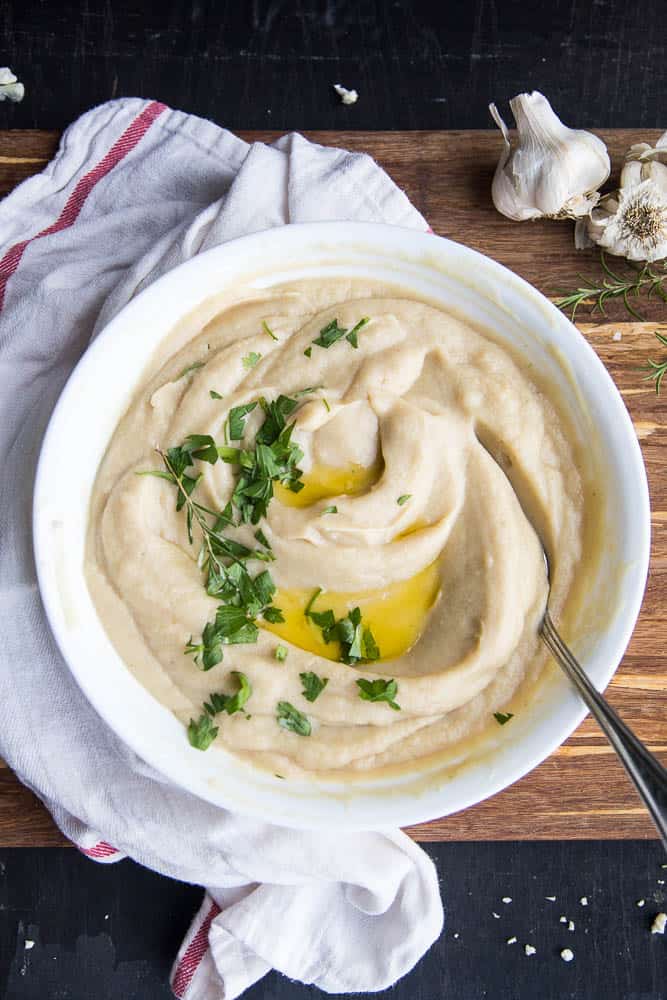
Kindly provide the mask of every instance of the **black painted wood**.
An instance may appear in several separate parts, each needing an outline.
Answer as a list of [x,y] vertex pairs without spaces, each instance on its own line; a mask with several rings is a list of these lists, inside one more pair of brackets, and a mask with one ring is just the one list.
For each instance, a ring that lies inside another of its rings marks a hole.
[[[649,933],[654,914],[665,907],[665,856],[657,843],[628,841],[601,844],[591,842],[540,844],[436,844],[426,847],[438,866],[447,915],[445,933],[419,966],[392,990],[378,994],[379,1000],[616,1000],[664,1000],[667,977],[667,938]],[[200,899],[202,890],[166,880],[127,861],[109,867],[93,863],[72,850],[6,849],[0,852],[0,995],[7,1000],[169,1000],[167,976],[179,942]],[[322,993],[271,974],[245,994],[248,1000],[314,1000]],[[565,946],[574,950],[575,959],[568,965],[558,955]],[[558,921],[561,914],[575,921],[574,933]],[[527,958],[523,944],[532,942],[538,953]],[[31,950],[24,949],[25,939],[36,942]],[[519,939],[513,946],[505,943],[512,935]],[[642,909],[635,905],[640,897],[647,901]],[[583,895],[589,900],[586,908],[578,902]]]
[[[639,5],[622,0],[556,0],[546,4],[523,0],[159,0],[86,0],[4,0],[0,7],[0,64],[10,64],[26,84],[26,99],[18,106],[0,105],[0,128],[61,128],[88,107],[119,95],[153,97],[235,129],[439,129],[489,127],[488,101],[504,102],[520,90],[541,88],[570,124],[603,127],[665,127],[667,80],[667,37],[664,0],[645,0]],[[344,108],[331,88],[336,81],[359,90],[359,104]]]

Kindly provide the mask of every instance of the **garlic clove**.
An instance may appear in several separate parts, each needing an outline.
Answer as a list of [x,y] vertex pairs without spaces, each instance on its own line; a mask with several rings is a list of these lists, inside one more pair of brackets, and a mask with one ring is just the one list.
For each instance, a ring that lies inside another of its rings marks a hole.
[[571,129],[564,125],[541,93],[519,94],[509,102],[517,127],[517,143],[513,149],[507,127],[494,104],[489,105],[489,110],[502,135],[503,148],[493,180],[492,195],[495,206],[502,214],[517,221],[542,217],[577,218],[588,214],[598,201],[597,188],[609,177],[610,163],[605,144],[589,132]]

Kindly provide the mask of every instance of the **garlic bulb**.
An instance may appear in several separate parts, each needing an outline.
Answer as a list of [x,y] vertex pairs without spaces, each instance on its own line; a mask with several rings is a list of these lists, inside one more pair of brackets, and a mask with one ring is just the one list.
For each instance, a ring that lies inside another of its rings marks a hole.
[[516,121],[519,141],[512,149],[508,130],[494,103],[488,107],[502,134],[505,145],[493,179],[492,195],[495,206],[500,213],[518,222],[542,217],[561,218],[577,218],[588,214],[598,200],[597,188],[609,177],[610,163],[605,144],[597,137],[587,131],[570,129],[562,123],[542,94],[537,91],[516,96],[509,102]]
[[25,91],[23,83],[18,82],[16,76],[9,67],[0,67],[0,101],[8,100],[12,102],[19,102],[23,99]]
[[575,232],[575,245],[580,249],[595,243],[614,255],[624,257],[629,260],[651,262],[667,257],[667,131],[653,148],[647,143],[634,144],[627,152],[618,190],[603,197],[587,219],[578,221]]

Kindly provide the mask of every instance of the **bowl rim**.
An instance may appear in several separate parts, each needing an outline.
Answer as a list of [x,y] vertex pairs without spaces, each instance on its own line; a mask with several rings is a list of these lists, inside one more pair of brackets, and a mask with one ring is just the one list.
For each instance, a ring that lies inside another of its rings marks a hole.
[[[554,328],[568,334],[560,346],[567,361],[576,371],[582,365],[595,379],[618,423],[617,436],[623,440],[628,481],[634,493],[637,542],[630,593],[625,595],[621,626],[617,626],[611,664],[596,683],[602,691],[618,667],[635,626],[643,598],[650,557],[650,506],[647,478],[639,443],[622,397],[598,355],[569,319],[533,286],[500,263],[460,243],[432,234],[380,223],[332,222],[294,223],[244,236],[210,249],[178,265],[132,298],[110,321],[86,349],[69,376],[50,417],[40,451],[35,476],[33,506],[33,544],[38,583],[47,619],[65,663],[92,707],[116,735],[157,772],[193,794],[216,805],[266,820],[267,805],[253,797],[241,799],[200,780],[193,781],[189,768],[155,751],[153,744],[112,711],[71,640],[51,576],[47,570],[54,558],[43,514],[47,472],[66,411],[73,403],[79,383],[110,347],[119,329],[129,324],[152,303],[159,303],[164,291],[179,284],[183,288],[213,261],[221,270],[260,247],[260,251],[294,241],[317,246],[321,240],[330,247],[364,248],[393,246],[399,234],[426,257],[457,257],[497,279],[497,287],[505,286],[540,307]],[[305,829],[331,828],[332,824],[341,830],[368,829],[427,822],[444,814],[433,807],[440,788],[422,796],[395,796],[401,807],[383,811],[379,822],[371,820],[368,810],[344,808],[332,816],[324,807],[320,815],[309,813],[307,818],[287,805],[299,801],[287,782],[273,782],[270,798],[285,805],[275,821],[284,826]],[[445,816],[484,801],[515,782],[548,757],[574,731],[588,712],[576,696],[565,698],[568,719],[537,747],[526,747],[519,760],[489,778],[483,794],[460,795],[455,808],[447,808]],[[259,771],[240,762],[238,773],[256,776]],[[165,332],[191,310],[192,306],[170,319]],[[148,699],[156,699],[135,680],[136,684]],[[220,751],[230,760],[239,761],[226,751]],[[142,372],[131,388],[133,394]]]

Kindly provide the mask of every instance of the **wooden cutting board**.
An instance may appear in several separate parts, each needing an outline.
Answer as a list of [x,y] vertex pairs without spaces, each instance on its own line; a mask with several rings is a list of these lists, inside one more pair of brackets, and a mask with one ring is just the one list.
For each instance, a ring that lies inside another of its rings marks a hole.
[[[438,234],[458,240],[502,262],[552,297],[579,284],[578,272],[599,274],[598,256],[592,251],[575,253],[570,222],[510,223],[495,212],[490,197],[490,183],[500,147],[499,136],[491,131],[397,133],[323,132],[306,133],[313,141],[370,153],[407,193]],[[621,391],[639,438],[648,472],[651,493],[653,534],[651,571],[642,612],[624,660],[609,689],[608,698],[651,749],[667,761],[667,383],[660,399],[639,370],[648,357],[662,356],[653,332],[660,323],[667,328],[667,305],[656,304],[643,311],[646,322],[633,321],[620,307],[611,306],[609,321],[592,323],[583,311],[577,325],[604,362]],[[506,791],[466,812],[411,829],[411,833],[419,840],[457,840],[650,838],[656,835],[614,755],[592,720],[587,719],[569,740],[542,765]],[[0,846],[47,846],[65,843],[40,803],[3,765],[0,769]],[[58,133],[18,131],[0,133],[0,196],[43,167],[57,149]],[[608,145],[616,170],[628,145],[641,140],[655,142],[659,132],[600,131]],[[248,140],[271,140],[277,133],[246,133]]]

